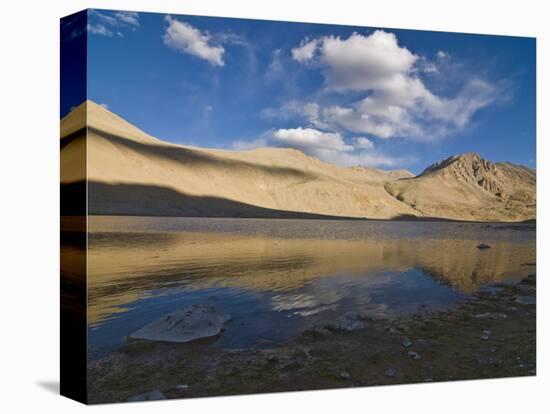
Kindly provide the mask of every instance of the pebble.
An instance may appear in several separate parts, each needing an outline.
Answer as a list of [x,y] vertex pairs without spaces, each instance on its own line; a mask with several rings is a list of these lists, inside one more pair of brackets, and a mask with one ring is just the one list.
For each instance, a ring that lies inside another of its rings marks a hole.
[[477,247],[479,249],[487,249],[491,247],[490,245],[484,243],[480,243]]
[[127,400],[129,402],[150,401],[157,400],[162,400],[166,399],[166,396],[161,392],[157,390],[154,390],[149,392],[129,397]]
[[394,368],[390,368],[386,370],[385,375],[387,377],[391,377],[389,378],[395,377],[396,373],[396,370]]
[[411,350],[408,353],[409,358],[416,360],[418,360],[422,357],[416,352]]
[[536,304],[536,297],[532,296],[520,296],[515,299],[515,302],[521,304],[525,305],[529,305]]
[[342,371],[340,374],[340,378],[347,379],[348,379],[352,376],[346,371]]
[[176,386],[176,389],[181,390],[185,390],[189,388],[190,387],[186,384],[181,384]]
[[402,343],[403,347],[407,348],[411,346],[412,345],[412,341],[407,337],[405,337],[402,339]]
[[489,318],[493,320],[500,319],[505,319],[509,316],[508,315],[503,313],[499,313],[485,312],[486,313],[475,314],[474,317],[477,318],[483,319],[484,318]]

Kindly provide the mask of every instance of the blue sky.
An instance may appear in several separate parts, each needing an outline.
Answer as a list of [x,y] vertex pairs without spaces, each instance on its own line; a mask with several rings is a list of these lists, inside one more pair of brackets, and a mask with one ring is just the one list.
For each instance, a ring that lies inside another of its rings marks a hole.
[[365,165],[383,168],[407,168],[417,173],[432,162],[453,154],[474,151],[491,160],[512,162],[535,167],[535,40],[528,38],[296,23],[107,11],[88,12],[88,98],[106,106],[146,132],[168,141],[205,147],[244,149],[266,146],[293,147],[329,162],[341,165]]

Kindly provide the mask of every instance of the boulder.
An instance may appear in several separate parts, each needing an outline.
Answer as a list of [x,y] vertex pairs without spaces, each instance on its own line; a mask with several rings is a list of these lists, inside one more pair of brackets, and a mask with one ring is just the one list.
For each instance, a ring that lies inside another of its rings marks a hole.
[[218,335],[223,329],[225,323],[232,318],[227,314],[219,313],[213,306],[200,304],[188,306],[171,313],[151,322],[140,329],[129,335],[130,339],[142,339],[156,341],[185,343],[197,339],[210,337]]

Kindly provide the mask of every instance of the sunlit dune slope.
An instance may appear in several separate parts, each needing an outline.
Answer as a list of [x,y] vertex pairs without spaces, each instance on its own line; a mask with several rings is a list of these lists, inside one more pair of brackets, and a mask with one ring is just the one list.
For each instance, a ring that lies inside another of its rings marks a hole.
[[403,170],[388,171],[362,167],[344,168],[318,160],[294,149],[266,148],[243,151],[199,148],[168,143],[149,135],[103,107],[87,100],[61,120],[61,181],[68,195],[83,183],[87,172],[88,184],[88,210],[90,214],[178,216],[277,217],[313,217],[327,216],[388,219],[415,216],[440,218],[494,220],[522,220],[534,217],[534,180],[534,173],[528,169],[507,164],[494,164],[502,173],[500,178],[511,197],[505,198],[488,189],[457,177],[428,177],[424,175],[414,178],[410,172]]

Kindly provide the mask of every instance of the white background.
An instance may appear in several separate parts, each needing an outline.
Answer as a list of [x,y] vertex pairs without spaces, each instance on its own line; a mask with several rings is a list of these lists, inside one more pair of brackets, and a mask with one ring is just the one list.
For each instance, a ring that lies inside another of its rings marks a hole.
[[[548,144],[544,138],[548,130],[548,79],[541,79],[543,68],[549,68],[549,12],[544,10],[544,1],[417,0],[389,1],[322,1],[275,0],[269,1],[215,0],[123,0],[97,1],[65,0],[47,1],[9,0],[4,2],[0,17],[0,213],[0,410],[5,413],[20,412],[78,412],[85,409],[101,412],[233,412],[324,412],[491,413],[549,412],[548,328],[549,310],[543,246],[548,236],[548,193],[541,184],[548,181]],[[353,389],[342,391],[309,392],[97,406],[89,408],[57,395],[59,356],[58,220],[59,202],[58,178],[59,36],[59,18],[87,7],[328,23],[335,23],[377,27],[425,29],[482,33],[536,36],[538,51],[538,147],[537,155],[538,181],[538,378],[491,380]]]

